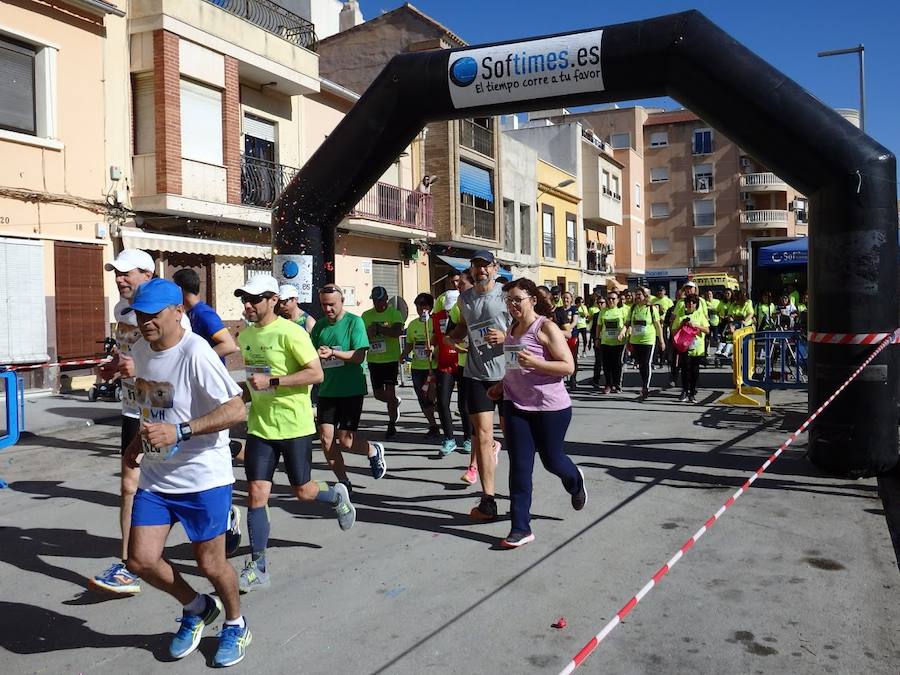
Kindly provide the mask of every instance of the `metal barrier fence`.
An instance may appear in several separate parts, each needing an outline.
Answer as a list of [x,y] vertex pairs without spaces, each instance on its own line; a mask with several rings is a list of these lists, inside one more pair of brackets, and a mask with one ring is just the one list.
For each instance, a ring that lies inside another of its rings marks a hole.
[[[19,440],[20,434],[24,427],[24,381],[13,371],[2,371],[0,375],[0,379],[2,379],[5,393],[5,403],[4,408],[6,420],[5,424],[6,432],[0,439],[0,450],[4,449],[13,445]],[[7,487],[7,483],[0,479],[0,489]]]

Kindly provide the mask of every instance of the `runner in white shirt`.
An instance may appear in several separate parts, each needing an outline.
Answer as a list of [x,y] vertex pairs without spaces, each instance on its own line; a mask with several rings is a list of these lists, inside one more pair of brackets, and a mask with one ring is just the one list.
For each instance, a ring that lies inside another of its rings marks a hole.
[[[123,315],[134,311],[144,340],[135,343],[130,353],[134,362],[134,401],[140,412],[140,431],[128,445],[124,457],[126,465],[136,469],[139,456],[143,458],[139,487],[134,499],[127,565],[131,572],[177,599],[184,607],[179,629],[170,646],[170,655],[179,660],[194,651],[200,643],[204,626],[210,625],[224,609],[225,619],[213,665],[223,667],[241,662],[252,637],[241,612],[236,572],[225,557],[225,540],[234,478],[231,463],[228,428],[247,419],[241,391],[206,340],[179,325],[184,314],[181,289],[171,281],[156,278],[139,286]],[[212,584],[218,596],[199,595],[162,555],[172,525],[180,521],[191,542],[199,570]]]

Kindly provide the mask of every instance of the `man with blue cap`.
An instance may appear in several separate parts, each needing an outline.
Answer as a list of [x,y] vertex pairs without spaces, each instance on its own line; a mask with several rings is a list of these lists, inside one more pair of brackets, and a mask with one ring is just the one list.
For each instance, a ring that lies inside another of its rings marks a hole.
[[[232,469],[228,429],[247,417],[240,389],[206,340],[181,326],[184,309],[181,289],[171,281],[155,278],[139,286],[124,314],[134,313],[143,339],[133,345],[136,403],[140,411],[140,431],[127,448],[124,459],[129,466],[136,467],[141,457],[141,476],[134,500],[127,566],[130,571],[180,601],[184,608],[180,626],[170,645],[170,655],[179,660],[198,648],[204,627],[211,625],[224,609],[225,618],[213,664],[222,668],[242,661],[252,636],[240,609],[237,574],[225,557],[225,542],[234,478]],[[200,572],[212,583],[217,595],[198,594],[163,556],[166,541],[175,521],[180,522],[190,540]]]

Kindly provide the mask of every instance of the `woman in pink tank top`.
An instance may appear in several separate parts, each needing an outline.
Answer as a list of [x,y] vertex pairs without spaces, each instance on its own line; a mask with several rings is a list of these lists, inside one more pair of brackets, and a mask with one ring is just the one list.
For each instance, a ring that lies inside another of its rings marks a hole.
[[581,510],[587,499],[584,477],[581,471],[564,452],[564,438],[571,419],[571,401],[563,380],[574,371],[573,357],[562,332],[549,317],[553,311],[551,305],[538,294],[536,285],[523,277],[504,285],[508,310],[514,321],[507,334],[504,345],[505,377],[489,392],[496,398],[503,397],[504,431],[510,462],[511,532],[500,544],[507,548],[515,548],[535,540],[530,525],[530,509],[532,497],[532,478],[535,454],[539,454],[546,469],[561,479],[564,489],[571,495],[573,508]]

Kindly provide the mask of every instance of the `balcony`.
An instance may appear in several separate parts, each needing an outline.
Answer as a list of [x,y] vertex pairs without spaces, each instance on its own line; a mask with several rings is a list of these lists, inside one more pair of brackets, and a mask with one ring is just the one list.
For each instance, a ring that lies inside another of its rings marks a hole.
[[789,221],[789,212],[786,210],[748,210],[740,212],[740,221],[742,229],[762,229],[775,227],[787,228]]
[[603,152],[611,155],[612,153],[608,145],[602,140],[592,131],[589,129],[582,128],[582,138]]
[[241,204],[249,205],[269,209],[296,173],[298,168],[282,165],[262,159],[241,155]]
[[314,24],[269,0],[207,0],[205,1],[251,23],[270,33],[274,34],[295,45],[316,52],[318,44]]
[[747,192],[764,192],[768,191],[777,192],[783,192],[787,190],[787,184],[779,177],[773,173],[769,172],[757,173],[742,174],[740,177],[740,190]]
[[430,195],[380,182],[372,187],[347,216],[351,219],[364,219],[429,233],[434,232],[432,197]]

